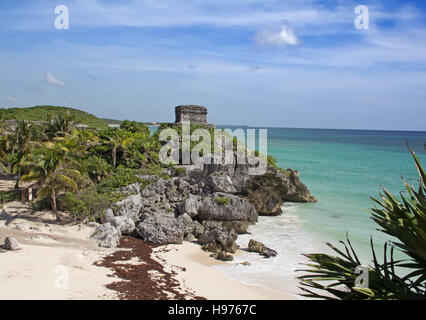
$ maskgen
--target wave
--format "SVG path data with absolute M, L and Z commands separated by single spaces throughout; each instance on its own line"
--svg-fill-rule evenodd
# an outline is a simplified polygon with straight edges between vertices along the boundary
M 297 213 L 298 204 L 287 203 L 282 207 L 283 215 L 276 217 L 259 217 L 259 222 L 249 229 L 250 234 L 240 235 L 237 242 L 241 249 L 240 253 L 234 256 L 234 262 L 224 265 L 214 266 L 227 276 L 235 280 L 251 285 L 257 285 L 275 291 L 295 294 L 300 293 L 296 277 L 300 275 L 296 273 L 296 270 L 301 269 L 307 260 L 301 253 L 307 253 L 318 252 L 315 240 L 303 228 L 301 219 Z M 278 255 L 274 258 L 266 259 L 255 253 L 251 253 L 246 250 L 250 239 L 254 239 L 260 241 L 269 247 L 277 251 Z M 247 262 L 251 265 L 243 265 L 242 262 Z

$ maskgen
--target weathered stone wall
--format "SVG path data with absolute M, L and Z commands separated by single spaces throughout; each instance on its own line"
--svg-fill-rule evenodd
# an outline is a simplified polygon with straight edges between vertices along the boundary
M 176 114 L 176 123 L 181 123 L 184 121 L 189 121 L 192 123 L 207 124 L 207 108 L 203 107 L 204 106 L 188 105 L 185 105 L 181 106 L 177 106 L 175 110 Z

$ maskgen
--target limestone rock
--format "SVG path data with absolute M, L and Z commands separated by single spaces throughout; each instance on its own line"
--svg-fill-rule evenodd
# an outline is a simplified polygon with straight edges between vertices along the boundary
M 123 193 L 130 194 L 136 194 L 140 193 L 141 189 L 141 183 L 136 183 L 120 188 L 119 191 Z
M 217 259 L 223 261 L 233 261 L 233 256 L 228 254 L 224 251 L 220 251 L 222 252 L 219 252 L 216 258 Z
M 211 220 L 226 221 L 245 220 L 253 223 L 258 221 L 258 215 L 253 205 L 250 204 L 248 200 L 232 195 L 221 193 L 214 193 L 204 199 L 200 208 L 198 218 L 200 220 Z
M 192 218 L 187 214 L 186 213 L 181 215 L 176 219 L 178 220 L 182 223 L 184 235 L 192 234 L 194 230 L 194 226 Z
M 285 170 L 281 170 L 269 165 L 265 173 L 258 175 L 250 175 L 251 162 L 253 157 L 245 157 L 244 163 L 237 164 L 238 156 L 236 153 L 233 164 L 224 164 L 223 160 L 214 155 L 209 155 L 205 156 L 204 163 L 211 163 L 203 165 L 202 172 L 200 168 L 196 169 L 197 174 L 192 174 L 190 179 L 194 179 L 198 182 L 202 182 L 213 192 L 221 192 L 235 194 L 246 197 L 253 204 L 260 215 L 278 215 L 282 213 L 281 207 L 284 201 L 295 202 L 315 202 L 316 200 L 310 193 L 308 189 L 299 179 L 298 172 L 290 169 Z
M 140 223 L 137 226 L 137 233 L 146 241 L 157 244 L 180 244 L 183 242 L 184 232 L 184 225 L 182 221 L 174 217 L 172 213 L 165 211 L 157 211 L 153 213 L 146 213 L 142 215 Z
M 204 232 L 204 227 L 201 223 L 197 221 L 193 221 L 193 233 L 196 238 L 200 237 Z
M 298 172 L 288 169 L 285 171 L 279 170 L 273 167 L 269 167 L 265 174 L 257 176 L 252 176 L 247 180 L 243 190 L 243 193 L 247 194 L 247 199 L 253 204 L 260 215 L 278 215 L 282 213 L 281 207 L 284 201 L 297 202 L 315 202 L 316 200 L 310 193 L 308 189 L 300 180 L 298 176 Z
M 179 177 L 175 177 L 168 180 L 160 179 L 146 187 L 141 193 L 144 198 L 151 199 L 156 199 L 155 201 L 161 200 L 163 203 L 167 202 L 174 207 L 176 207 L 178 203 L 188 198 L 193 188 L 190 184 L 183 179 Z
M 204 233 L 198 238 L 198 242 L 203 246 L 209 246 L 210 248 L 216 245 L 216 249 L 219 244 L 221 249 L 227 252 L 235 253 L 237 251 L 238 247 L 235 242 L 237 239 L 237 233 L 233 229 L 229 231 L 222 227 L 219 227 L 215 225 L 207 224 L 205 227 Z M 211 250 L 207 250 L 211 252 Z
M 119 202 L 115 203 L 112 207 L 115 215 L 118 216 L 124 216 L 129 218 L 135 220 L 139 217 L 141 208 L 142 208 L 142 198 L 140 194 L 136 194 L 138 195 L 133 195 Z
M 7 250 L 9 250 L 14 251 L 19 249 L 19 244 L 17 240 L 15 238 L 11 237 L 7 237 L 5 240 L 4 244 L 4 248 Z
M 118 246 L 120 241 L 121 233 L 119 230 L 114 227 L 108 222 L 100 225 L 96 228 L 94 233 L 92 234 L 92 238 L 94 238 L 97 242 L 100 247 L 104 247 L 111 248 L 116 247 Z
M 203 163 L 197 163 L 199 164 L 194 164 L 190 165 L 178 166 L 185 169 L 185 176 L 191 179 L 198 180 L 200 180 L 201 179 L 203 175 L 204 165 Z
M 251 223 L 245 220 L 225 221 L 206 220 L 206 221 L 201 222 L 205 225 L 209 224 L 211 225 L 215 225 L 219 227 L 222 227 L 229 231 L 232 229 L 236 231 L 239 234 L 246 234 Z
M 135 229 L 136 229 L 135 222 L 130 218 L 123 216 L 116 216 L 118 217 L 114 217 L 109 220 L 110 224 L 118 230 L 124 235 L 128 235 L 132 234 Z
M 285 201 L 294 202 L 315 202 L 318 200 L 313 196 L 311 195 L 306 185 L 301 182 L 299 178 L 299 172 L 291 169 L 286 170 L 289 180 L 289 188 L 287 194 L 283 197 Z
M 217 255 L 218 253 L 222 251 L 222 249 L 221 245 L 215 242 L 210 242 L 203 245 L 202 244 L 202 249 L 205 251 L 207 251 Z
M 180 214 L 187 214 L 192 218 L 196 217 L 198 215 L 198 211 L 201 206 L 201 197 L 199 196 L 194 195 L 190 194 L 184 201 L 178 204 L 177 208 Z
M 102 222 L 106 223 L 107 222 L 108 222 L 115 217 L 113 210 L 110 208 L 109 208 L 105 210 L 102 218 Z
M 274 250 L 267 247 L 263 244 L 262 243 L 255 240 L 251 239 L 248 245 L 248 251 L 251 252 L 255 252 L 260 254 L 268 258 L 276 256 L 278 253 Z
M 283 201 L 279 193 L 272 189 L 273 188 L 260 188 L 253 192 L 251 192 L 247 198 L 250 203 L 254 206 L 257 212 L 261 215 L 276 216 L 282 214 L 282 210 L 281 208 Z
M 228 175 L 220 174 L 212 174 L 206 178 L 206 183 L 213 192 L 219 192 L 228 193 L 232 194 L 237 192 L 237 191 L 231 179 Z

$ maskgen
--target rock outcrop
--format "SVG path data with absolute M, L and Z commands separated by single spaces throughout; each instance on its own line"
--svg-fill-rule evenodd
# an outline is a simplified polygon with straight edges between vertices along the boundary
M 258 222 L 258 215 L 253 205 L 248 201 L 240 197 L 223 193 L 214 193 L 204 198 L 198 211 L 198 219 L 202 220 L 231 221 L 247 221 L 253 223 Z
M 125 216 L 117 216 L 110 220 L 111 225 L 114 227 L 118 230 L 119 230 L 122 235 L 131 235 L 134 231 L 136 229 L 135 222 L 131 219 Z
M 92 234 L 92 238 L 94 238 L 97 242 L 100 247 L 104 247 L 109 248 L 117 247 L 120 241 L 121 233 L 119 230 L 114 227 L 108 222 L 98 226 L 95 230 L 96 231 Z
M 132 195 L 125 199 L 119 202 L 115 203 L 112 207 L 115 216 L 124 216 L 131 219 L 136 220 L 138 219 L 140 214 L 140 210 L 142 209 L 142 198 L 141 194 L 135 194 L 137 195 Z
M 235 242 L 238 236 L 234 229 L 229 230 L 225 228 L 208 222 L 205 226 L 204 232 L 199 236 L 198 241 L 201 246 L 207 251 L 214 253 L 219 253 L 223 251 L 231 253 L 235 253 L 237 251 L 238 247 Z
M 157 211 L 154 213 L 144 214 L 141 218 L 140 222 L 137 226 L 137 232 L 140 237 L 146 241 L 157 244 L 182 244 L 185 233 L 184 230 L 184 224 L 182 220 L 176 219 L 172 213 L 165 211 Z
M 201 196 L 197 195 L 193 195 L 191 193 L 188 197 L 178 204 L 177 209 L 179 214 L 187 214 L 192 218 L 196 217 L 202 205 L 202 200 Z
M 238 248 L 236 241 L 239 234 L 247 233 L 249 226 L 258 222 L 258 214 L 269 215 L 277 215 L 281 213 L 281 207 L 284 201 L 310 202 L 315 200 L 306 187 L 299 179 L 298 172 L 289 169 L 285 171 L 269 166 L 263 175 L 250 175 L 249 164 L 215 164 L 213 160 L 210 165 L 198 164 L 167 169 L 167 174 L 177 175 L 169 179 L 151 177 L 151 183 L 143 189 L 139 183 L 120 189 L 130 195 L 104 212 L 103 224 L 97 227 L 94 237 L 101 246 L 112 247 L 117 245 L 122 234 L 139 236 L 146 241 L 158 244 L 179 244 L 185 240 L 198 242 L 204 250 L 211 252 L 213 257 L 226 261 L 232 261 L 232 255 Z M 253 240 L 248 248 L 267 257 L 275 256 L 276 252 Z
M 195 183 L 201 184 L 212 193 L 218 192 L 230 194 L 246 198 L 255 208 L 259 215 L 280 215 L 282 212 L 281 207 L 284 202 L 315 202 L 316 200 L 310 193 L 307 187 L 300 181 L 298 172 L 291 169 L 284 170 L 276 168 L 272 165 L 268 165 L 264 174 L 258 175 L 250 175 L 250 159 L 246 158 L 245 164 L 236 164 L 237 156 L 235 156 L 235 164 L 215 164 L 215 158 L 217 163 L 221 163 L 213 156 L 206 156 L 212 160 L 208 160 L 211 164 L 202 165 L 180 166 L 186 170 L 185 177 Z
M 277 255 L 278 253 L 274 250 L 267 247 L 262 243 L 258 241 L 251 239 L 249 242 L 248 247 L 248 251 L 251 252 L 259 253 L 261 255 L 267 258 L 273 257 Z

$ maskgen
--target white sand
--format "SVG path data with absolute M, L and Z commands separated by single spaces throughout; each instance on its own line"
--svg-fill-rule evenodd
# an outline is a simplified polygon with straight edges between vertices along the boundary
M 99 248 L 94 241 L 89 238 L 94 229 L 84 226 L 61 226 L 53 224 L 54 218 L 50 212 L 41 212 L 31 216 L 29 207 L 16 202 L 6 205 L 0 216 L 0 243 L 2 244 L 7 236 L 15 237 L 18 241 L 21 249 L 16 251 L 7 251 L 0 248 L 0 299 L 41 299 L 45 300 L 54 299 L 115 299 L 116 295 L 114 291 L 107 289 L 105 285 L 117 279 L 107 276 L 113 272 L 106 268 L 94 266 L 93 263 L 102 257 L 113 252 L 112 249 Z M 13 229 L 18 224 L 22 224 L 24 231 Z
M 30 207 L 17 202 L 6 204 L 0 215 L 0 245 L 8 235 L 14 237 L 18 240 L 21 249 L 16 251 L 0 250 L 0 299 L 20 299 L 41 300 L 58 299 L 62 300 L 71 299 L 117 299 L 117 293 L 106 288 L 106 284 L 119 280 L 109 276 L 113 272 L 109 269 L 92 265 L 97 261 L 117 250 L 101 248 L 89 237 L 95 229 L 82 225 L 67 226 L 57 225 L 51 212 L 38 212 L 32 215 Z M 166 246 L 168 252 L 160 252 L 164 247 L 157 248 L 154 253 L 154 258 L 162 261 L 167 271 L 173 270 L 177 272 L 177 280 L 182 284 L 182 291 L 191 291 L 194 295 L 213 300 L 221 299 L 228 300 L 234 299 L 251 300 L 297 299 L 296 296 L 273 292 L 259 287 L 246 285 L 228 278 L 212 266 L 221 262 L 209 257 L 209 253 L 202 251 L 199 245 L 192 243 L 186 242 L 182 245 L 172 245 Z M 125 263 L 143 263 L 143 261 L 129 261 Z M 22 230 L 14 230 L 18 224 Z
M 268 290 L 258 286 L 250 286 L 231 279 L 222 274 L 220 271 L 211 266 L 222 263 L 210 257 L 210 253 L 205 252 L 201 250 L 200 246 L 194 243 L 185 242 L 181 245 L 167 245 L 168 252 L 161 252 L 164 248 L 157 248 L 154 255 L 160 260 L 166 261 L 167 265 L 178 273 L 177 279 L 183 287 L 193 291 L 196 295 L 204 297 L 210 300 L 294 300 L 298 297 L 291 294 L 284 294 Z M 181 271 L 183 267 L 187 271 Z M 229 264 L 234 262 L 225 262 Z

